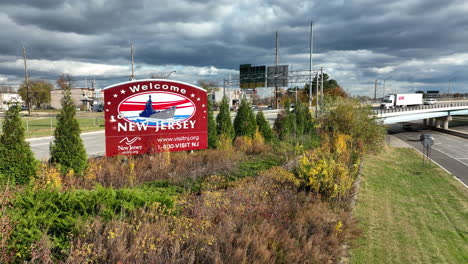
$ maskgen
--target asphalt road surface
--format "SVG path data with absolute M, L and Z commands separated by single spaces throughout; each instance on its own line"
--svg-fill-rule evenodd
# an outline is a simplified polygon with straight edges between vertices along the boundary
M 390 133 L 395 133 L 393 135 L 420 151 L 423 152 L 423 147 L 420 141 L 420 134 L 431 134 L 434 139 L 434 145 L 432 146 L 430 158 L 436 162 L 446 170 L 465 184 L 468 185 L 468 139 L 466 139 L 444 133 L 427 130 L 416 124 L 405 127 L 410 130 L 403 130 L 401 125 L 396 124 L 390 128 Z
M 98 131 L 96 132 L 90 132 L 81 134 L 86 151 L 89 156 L 101 156 L 105 154 L 105 142 L 104 131 Z M 32 150 L 36 158 L 37 159 L 43 161 L 48 160 L 50 156 L 49 147 L 53 137 L 44 137 L 40 138 L 28 139 Z

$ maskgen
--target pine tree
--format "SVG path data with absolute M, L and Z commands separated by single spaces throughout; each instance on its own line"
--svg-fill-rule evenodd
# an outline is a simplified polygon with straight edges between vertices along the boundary
M 228 99 L 226 96 L 224 96 L 220 107 L 220 111 L 217 117 L 216 116 L 217 130 L 217 134 L 226 136 L 232 139 L 234 138 L 235 134 L 230 115 Z
M 212 149 L 215 149 L 218 145 L 218 137 L 216 129 L 216 122 L 215 122 L 213 113 L 212 108 L 212 104 L 210 100 L 208 100 L 208 147 Z
M 285 109 L 279 112 L 273 126 L 273 128 L 276 133 L 281 140 L 285 139 L 295 131 L 295 114 L 290 111 L 289 108 L 289 104 L 285 104 Z
M 6 113 L 4 122 L 3 123 L 3 132 L 0 138 L 0 182 L 5 182 L 10 176 L 10 182 L 21 183 L 19 184 L 27 183 L 31 177 L 35 176 L 36 170 L 38 163 L 35 159 L 29 145 L 25 140 L 25 133 L 19 113 L 20 111 L 20 107 L 16 105 L 10 107 Z
M 256 123 L 255 116 L 252 109 L 250 103 L 246 100 L 248 99 L 242 99 L 241 102 L 239 109 L 238 108 L 237 114 L 234 120 L 234 128 L 236 136 L 247 136 L 253 138 L 255 135 L 257 126 Z
M 62 110 L 57 116 L 57 126 L 54 132 L 54 140 L 50 147 L 51 158 L 51 162 L 59 165 L 59 169 L 61 173 L 65 174 L 71 169 L 73 169 L 74 173 L 80 174 L 87 168 L 87 156 L 80 134 L 81 130 L 80 130 L 78 121 L 75 117 L 76 113 L 76 109 L 71 96 L 70 87 L 66 87 L 63 91 L 64 95 L 62 102 Z
M 266 142 L 271 142 L 273 138 L 273 133 L 269 123 L 266 119 L 262 111 L 257 112 L 256 121 L 258 128 L 258 129 L 264 138 Z

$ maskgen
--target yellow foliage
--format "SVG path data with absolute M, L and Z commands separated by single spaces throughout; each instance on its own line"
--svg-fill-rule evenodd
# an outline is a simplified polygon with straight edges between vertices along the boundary
M 171 153 L 169 149 L 167 148 L 168 149 L 164 149 L 160 154 L 159 152 L 160 160 L 160 165 L 161 169 L 165 169 L 169 167 L 171 163 Z
M 55 167 L 49 167 L 48 165 L 40 163 L 38 170 L 38 172 L 36 173 L 37 177 L 32 180 L 33 185 L 35 189 L 41 189 L 49 187 L 59 189 L 63 188 L 62 187 L 62 181 L 60 173 Z
M 269 179 L 273 180 L 274 184 L 271 186 L 276 187 L 274 186 L 285 188 L 283 187 L 288 187 L 288 186 L 294 189 L 300 187 L 301 183 L 301 181 L 292 173 L 283 168 L 275 166 L 267 170 L 262 171 L 259 175 Z
M 234 144 L 237 150 L 244 152 L 248 152 L 252 149 L 252 145 L 253 139 L 247 136 L 240 136 L 235 138 Z
M 343 225 L 342 221 L 338 221 L 335 227 L 335 234 L 337 235 L 343 231 Z
M 299 177 L 307 181 L 308 186 L 313 190 L 324 195 L 329 198 L 333 198 L 340 199 L 345 197 L 352 188 L 354 177 L 358 171 L 358 166 L 355 164 L 351 164 L 351 153 L 349 145 L 352 138 L 348 135 L 338 133 L 333 139 L 327 136 L 322 137 L 324 140 L 320 148 L 304 154 L 299 164 L 298 173 Z
M 135 184 L 136 180 L 136 174 L 134 168 L 135 168 L 135 164 L 133 159 L 132 158 L 129 162 L 129 169 L 128 178 L 130 186 L 133 186 Z
M 218 145 L 217 149 L 222 150 L 233 150 L 233 148 L 232 141 L 230 137 L 224 134 L 220 134 L 218 140 Z

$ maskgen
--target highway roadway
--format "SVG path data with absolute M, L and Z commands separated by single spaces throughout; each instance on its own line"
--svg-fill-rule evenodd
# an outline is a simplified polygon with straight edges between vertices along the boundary
M 81 134 L 86 151 L 89 157 L 97 156 L 101 156 L 105 154 L 105 140 L 104 131 L 98 131 L 94 132 L 89 132 Z M 32 150 L 36 158 L 37 159 L 43 161 L 47 161 L 50 156 L 49 147 L 53 137 L 43 137 L 39 138 L 35 138 L 27 140 L 30 144 Z
M 419 124 L 415 123 L 408 124 L 404 127 L 400 124 L 396 124 L 390 127 L 389 133 L 405 142 L 416 149 L 420 152 L 423 152 L 423 147 L 420 141 L 420 134 L 429 134 L 433 135 L 434 141 L 434 146 L 433 144 L 430 158 L 444 169 L 464 183 L 466 185 L 468 185 L 468 139 L 426 129 Z

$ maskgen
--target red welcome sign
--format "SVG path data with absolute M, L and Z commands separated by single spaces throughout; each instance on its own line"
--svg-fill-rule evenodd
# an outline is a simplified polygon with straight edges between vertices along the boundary
M 208 108 L 206 90 L 186 83 L 169 80 L 148 79 L 125 82 L 104 88 L 106 156 L 125 155 L 135 155 L 166 151 L 177 151 L 203 149 L 207 148 L 207 114 Z

